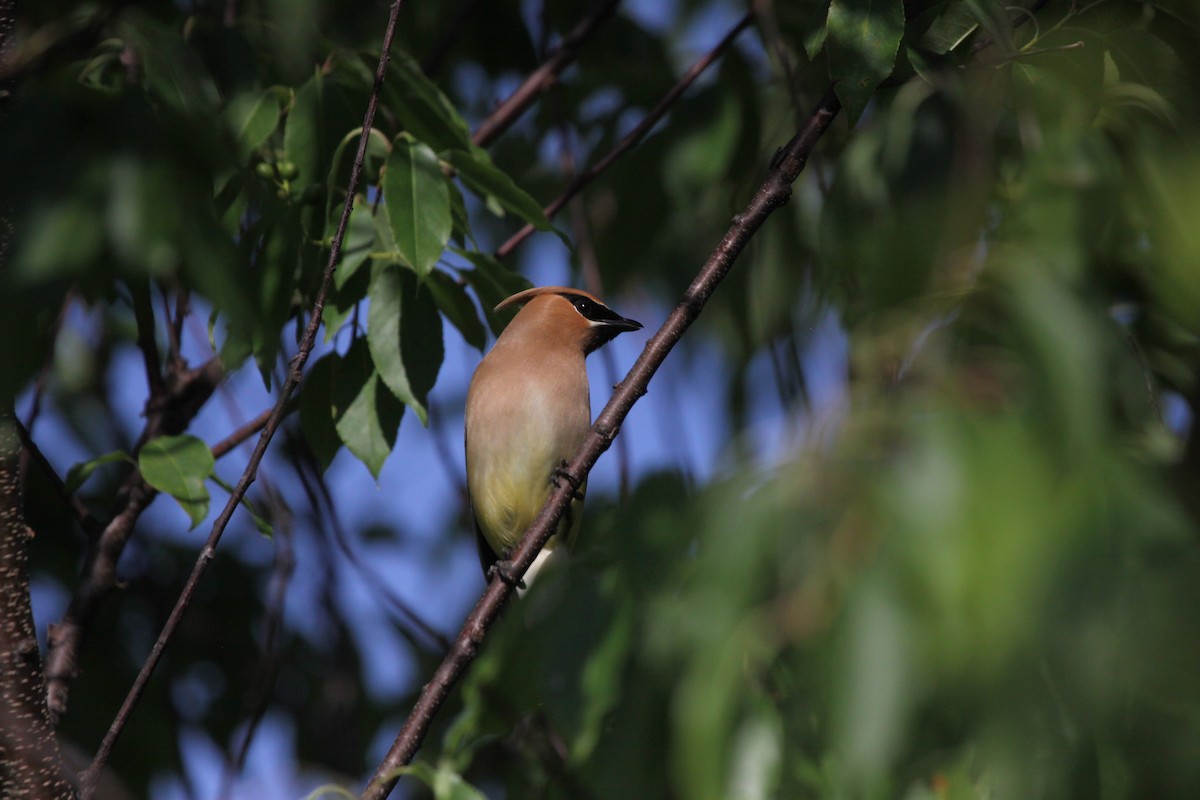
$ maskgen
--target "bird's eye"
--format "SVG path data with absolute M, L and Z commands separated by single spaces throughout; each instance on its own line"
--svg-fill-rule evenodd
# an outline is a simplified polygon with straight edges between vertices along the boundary
M 589 300 L 585 298 L 576 298 L 573 303 L 577 310 L 585 316 L 588 316 L 590 312 L 594 309 L 594 304 Z

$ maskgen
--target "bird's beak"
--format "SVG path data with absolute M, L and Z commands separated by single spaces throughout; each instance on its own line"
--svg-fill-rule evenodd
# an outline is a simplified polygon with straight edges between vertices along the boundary
M 611 329 L 617 333 L 639 330 L 643 328 L 642 324 L 634 320 L 622 317 L 614 319 L 605 319 L 596 321 L 600 326 Z

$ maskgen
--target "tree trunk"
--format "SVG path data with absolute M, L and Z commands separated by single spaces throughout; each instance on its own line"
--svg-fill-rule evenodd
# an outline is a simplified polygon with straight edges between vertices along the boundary
M 28 568 L 28 545 L 34 533 L 23 522 L 19 470 L 19 445 L 11 417 L 0 411 L 0 796 L 9 800 L 44 800 L 75 797 L 74 791 L 64 776 L 59 750 L 45 700 L 45 684 L 30 603 Z

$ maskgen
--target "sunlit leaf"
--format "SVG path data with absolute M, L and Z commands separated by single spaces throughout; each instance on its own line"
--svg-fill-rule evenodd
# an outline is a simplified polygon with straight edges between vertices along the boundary
M 427 275 L 441 255 L 448 241 L 452 226 L 449 191 L 435 154 L 427 145 L 403 135 L 396 139 L 388 159 L 383 184 L 385 206 L 398 249 L 406 264 L 421 276 Z
M 207 516 L 210 498 L 205 482 L 212 471 L 215 462 L 211 450 L 203 441 L 194 436 L 186 435 L 162 436 L 148 442 L 139 450 L 138 465 L 143 478 L 153 487 L 175 498 L 190 518 L 194 528 Z
M 113 463 L 124 462 L 133 463 L 133 459 L 125 451 L 115 451 L 100 456 L 91 460 L 73 465 L 68 472 L 64 481 L 63 492 L 70 494 L 78 490 L 90 477 L 97 468 Z
M 391 265 L 379 265 L 374 268 L 370 290 L 370 304 L 368 312 L 368 339 L 371 356 L 382 380 L 395 396 L 415 411 L 423 424 L 427 423 L 426 397 L 434 384 L 443 359 L 442 324 L 431 291 L 410 272 Z

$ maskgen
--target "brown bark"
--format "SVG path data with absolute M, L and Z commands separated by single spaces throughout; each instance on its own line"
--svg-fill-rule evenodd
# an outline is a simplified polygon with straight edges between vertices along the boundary
M 11 417 L 0 413 L 0 797 L 15 800 L 75 797 L 74 790 L 65 778 L 58 746 L 45 700 L 45 684 L 30 603 L 28 566 L 28 545 L 34 534 L 23 519 L 19 470 L 19 442 Z

